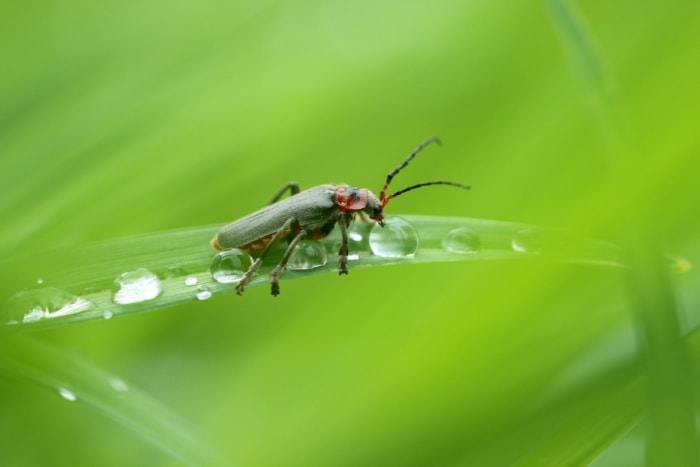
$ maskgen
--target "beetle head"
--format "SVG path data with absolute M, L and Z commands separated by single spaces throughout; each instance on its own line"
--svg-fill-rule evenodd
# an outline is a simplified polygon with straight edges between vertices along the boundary
M 384 226 L 384 217 L 383 210 L 392 199 L 414 189 L 420 188 L 433 185 L 446 185 L 468 190 L 469 186 L 454 182 L 446 181 L 433 181 L 416 184 L 400 190 L 387 196 L 387 191 L 394 176 L 398 174 L 424 147 L 433 142 L 440 144 L 440 140 L 435 137 L 430 137 L 422 143 L 397 167 L 388 174 L 384 185 L 379 197 L 367 189 L 362 189 L 345 185 L 338 185 L 335 191 L 335 199 L 338 207 L 341 211 L 353 213 L 361 211 L 373 220 Z
M 380 226 L 384 227 L 384 220 L 383 207 L 381 202 L 377 196 L 373 193 L 367 189 L 368 193 L 367 204 L 364 211 L 371 219 L 377 221 Z

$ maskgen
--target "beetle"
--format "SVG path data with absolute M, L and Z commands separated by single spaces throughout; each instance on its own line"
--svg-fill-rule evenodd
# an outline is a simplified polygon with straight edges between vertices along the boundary
M 433 181 L 413 185 L 386 196 L 391 181 L 423 148 L 433 142 L 442 144 L 437 137 L 430 137 L 424 141 L 397 167 L 389 173 L 379 197 L 368 189 L 355 187 L 344 184 L 326 184 L 301 191 L 297 183 L 291 182 L 284 186 L 272 199 L 269 205 L 221 228 L 210 243 L 217 250 L 237 248 L 249 253 L 261 252 L 236 286 L 237 295 L 241 295 L 249 281 L 258 270 L 268 254 L 280 241 L 286 240 L 288 245 L 280 261 L 270 274 L 271 294 L 276 297 L 279 293 L 279 279 L 295 246 L 304 238 L 318 239 L 327 236 L 333 229 L 336 223 L 340 226 L 342 240 L 339 252 L 339 275 L 348 274 L 348 230 L 357 213 L 365 222 L 375 222 L 384 227 L 384 209 L 390 200 L 414 189 L 432 185 L 447 185 L 465 189 L 471 188 L 459 183 L 447 181 Z M 288 190 L 292 196 L 280 200 Z

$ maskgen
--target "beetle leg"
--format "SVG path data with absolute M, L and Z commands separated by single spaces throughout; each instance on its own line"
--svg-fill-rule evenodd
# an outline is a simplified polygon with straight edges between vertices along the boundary
M 338 221 L 340 228 L 342 239 L 341 245 L 339 251 L 339 275 L 348 274 L 348 269 L 347 264 L 349 251 L 348 242 L 348 237 L 347 230 L 352 220 L 352 216 L 342 212 L 339 216 Z
M 290 218 L 282 225 L 262 251 L 256 260 L 246 272 L 243 277 L 238 283 L 236 287 L 236 291 L 238 295 L 241 295 L 247 284 L 255 273 L 257 272 L 268 253 L 281 239 L 286 234 L 295 229 L 298 225 L 298 221 L 294 218 Z
M 271 294 L 276 297 L 279 293 L 279 278 L 287 263 L 292 252 L 300 240 L 301 240 L 307 235 L 307 231 L 301 230 L 289 244 L 280 262 L 273 270 L 270 275 L 271 281 Z
M 288 189 L 290 192 L 290 196 L 296 195 L 300 192 L 300 188 L 297 182 L 288 182 L 283 188 L 278 191 L 272 199 L 269 204 L 273 204 L 277 202 L 285 193 Z

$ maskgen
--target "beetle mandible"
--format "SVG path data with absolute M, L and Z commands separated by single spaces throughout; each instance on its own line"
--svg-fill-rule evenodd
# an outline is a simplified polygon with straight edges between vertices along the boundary
M 384 209 L 390 200 L 411 190 L 432 185 L 447 185 L 465 189 L 471 188 L 463 184 L 447 181 L 433 181 L 413 185 L 386 196 L 387 190 L 392 180 L 424 147 L 433 142 L 442 144 L 437 137 L 430 137 L 424 141 L 397 167 L 389 173 L 378 198 L 371 190 L 344 185 L 327 184 L 301 191 L 297 183 L 291 182 L 284 186 L 272 199 L 268 206 L 223 227 L 210 242 L 216 250 L 238 248 L 249 253 L 261 252 L 236 286 L 237 295 L 241 295 L 249 281 L 258 270 L 272 248 L 282 240 L 288 241 L 288 245 L 280 261 L 270 274 L 272 296 L 279 295 L 279 279 L 295 246 L 306 237 L 317 239 L 324 237 L 332 231 L 336 223 L 340 226 L 342 240 L 339 252 L 339 275 L 348 274 L 348 229 L 358 213 L 362 219 L 366 216 L 384 226 Z M 289 190 L 292 196 L 280 201 L 280 198 Z

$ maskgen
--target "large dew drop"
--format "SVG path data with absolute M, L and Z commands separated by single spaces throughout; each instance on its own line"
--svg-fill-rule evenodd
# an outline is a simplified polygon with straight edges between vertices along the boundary
M 370 233 L 369 240 L 369 244 L 372 251 L 375 255 L 385 257 L 400 257 L 411 256 L 417 251 L 419 243 L 417 233 L 414 227 L 407 221 L 399 217 L 393 217 L 385 220 L 385 226 L 381 227 L 378 223 L 374 225 Z
M 87 300 L 60 289 L 52 287 L 46 287 L 38 289 L 23 291 L 16 294 L 10 299 L 0 318 L 0 322 L 4 324 L 13 324 L 34 322 L 44 319 L 57 318 L 83 312 L 92 308 L 93 304 Z
M 251 256 L 239 249 L 231 249 L 217 253 L 214 257 L 210 266 L 210 271 L 214 280 L 220 283 L 235 283 L 240 281 L 246 272 L 251 266 L 253 262 Z
M 162 284 L 155 274 L 144 268 L 140 268 L 135 270 L 124 273 L 115 279 L 112 298 L 115 303 L 122 305 L 133 304 L 154 299 L 162 293 Z
M 325 248 L 319 241 L 313 240 L 301 240 L 296 246 L 294 250 L 291 254 L 287 264 L 287 269 L 292 270 L 308 270 L 324 266 L 328 260 Z

